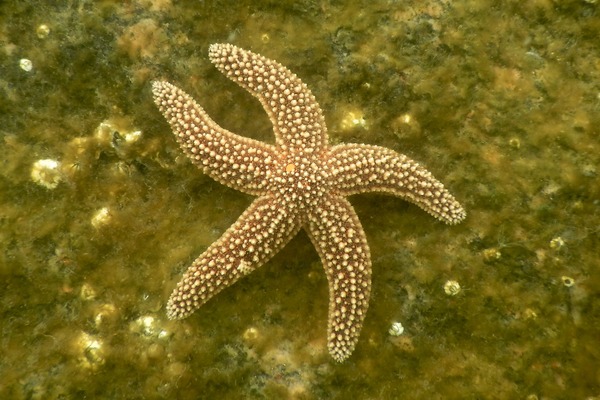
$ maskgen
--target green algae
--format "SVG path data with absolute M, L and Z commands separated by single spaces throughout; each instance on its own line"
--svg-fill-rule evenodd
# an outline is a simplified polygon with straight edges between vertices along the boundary
M 600 282 L 597 259 L 600 219 L 598 196 L 600 60 L 598 4 L 582 1 L 493 2 L 489 1 L 429 2 L 179 2 L 142 0 L 130 2 L 102 1 L 51 5 L 34 1 L 10 1 L 0 4 L 0 124 L 2 168 L 0 174 L 0 274 L 4 284 L 0 300 L 1 398 L 401 398 L 585 398 L 599 395 Z M 344 364 L 333 363 L 326 351 L 327 286 L 318 257 L 302 233 L 268 264 L 214 299 L 185 321 L 166 321 L 164 302 L 187 265 L 228 227 L 252 199 L 216 183 L 197 171 L 180 152 L 165 121 L 152 103 L 149 81 L 166 78 L 192 94 L 214 119 L 233 132 L 272 142 L 268 117 L 255 100 L 216 71 L 207 58 L 208 44 L 226 40 L 279 61 L 301 77 L 323 107 L 332 142 L 360 142 L 382 145 L 407 154 L 427 166 L 467 208 L 469 218 L 459 226 L 445 226 L 402 200 L 378 195 L 355 196 L 351 199 L 368 235 L 373 261 L 373 294 L 361 338 L 353 356 Z M 61 162 L 62 180 L 54 190 L 32 182 L 31 167 L 42 158 Z M 450 297 L 442 289 L 449 279 L 458 281 L 462 290 Z M 405 334 L 392 338 L 387 332 L 394 321 L 403 323 Z M 343 123 L 351 112 L 365 121 L 350 128 Z M 29 73 L 18 66 L 23 57 L 33 62 Z

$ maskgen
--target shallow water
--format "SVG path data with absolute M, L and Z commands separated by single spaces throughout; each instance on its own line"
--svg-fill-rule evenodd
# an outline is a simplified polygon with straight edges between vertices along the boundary
M 600 397 L 600 282 L 597 249 L 600 244 L 600 188 L 598 181 L 600 118 L 600 6 L 592 1 L 547 2 L 437 1 L 272 2 L 82 1 L 53 6 L 41 1 L 4 1 L 0 6 L 0 244 L 0 277 L 4 283 L 0 301 L 0 397 L 14 399 L 100 398 L 365 398 L 457 399 L 494 398 L 560 399 Z M 318 256 L 303 232 L 265 266 L 223 292 L 185 321 L 167 321 L 164 305 L 188 264 L 236 220 L 252 198 L 212 181 L 188 162 L 152 101 L 150 81 L 165 78 L 186 90 L 223 126 L 238 134 L 273 142 L 270 122 L 257 101 L 219 73 L 207 59 L 209 43 L 230 42 L 278 60 L 309 85 L 324 111 L 331 142 L 361 142 L 389 147 L 424 164 L 468 209 L 467 221 L 448 227 L 400 199 L 375 194 L 351 197 L 368 237 L 373 261 L 373 285 L 370 307 L 357 348 L 344 364 L 335 363 L 326 352 L 327 285 Z M 461 291 L 451 296 L 443 290 L 447 281 L 457 281 Z M 399 337 L 387 332 L 399 321 L 405 329 Z

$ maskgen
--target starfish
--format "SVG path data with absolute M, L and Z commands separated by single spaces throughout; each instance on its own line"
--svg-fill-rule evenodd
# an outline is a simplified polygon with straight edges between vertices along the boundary
M 230 44 L 212 44 L 209 49 L 209 58 L 219 70 L 259 100 L 272 122 L 275 136 L 275 146 L 237 135 L 219 126 L 190 95 L 168 82 L 154 81 L 152 87 L 155 103 L 168 121 L 183 152 L 205 173 L 225 185 L 257 197 L 232 226 L 200 255 L 186 271 L 167 302 L 167 314 L 170 319 L 184 319 L 222 290 L 267 262 L 303 228 L 318 252 L 326 274 L 329 290 L 327 342 L 329 353 L 339 363 L 351 356 L 357 342 L 368 307 L 371 288 L 371 262 L 369 246 L 361 224 L 347 196 L 365 192 L 385 192 L 408 200 L 438 219 L 454 225 L 466 218 L 465 210 L 431 173 L 406 156 L 378 146 L 358 144 L 329 145 L 326 125 L 320 106 L 309 89 L 296 75 L 275 61 Z

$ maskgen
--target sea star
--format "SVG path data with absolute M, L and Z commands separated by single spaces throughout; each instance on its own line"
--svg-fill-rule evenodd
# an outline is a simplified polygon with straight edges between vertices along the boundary
M 231 133 L 214 122 L 190 96 L 170 83 L 158 81 L 153 83 L 154 100 L 174 131 L 176 138 L 186 155 L 209 176 L 223 184 L 258 197 L 229 229 L 189 266 L 168 301 L 167 314 L 170 319 L 185 318 L 219 292 L 262 265 L 274 255 L 302 228 L 307 232 L 323 263 L 329 286 L 328 349 L 333 358 L 340 362 L 349 357 L 355 348 L 367 310 L 371 287 L 371 257 L 365 234 L 353 207 L 344 197 L 354 194 L 373 191 L 389 193 L 407 199 L 435 217 L 449 224 L 459 223 L 466 215 L 464 209 L 433 175 L 408 157 L 382 147 L 358 144 L 329 145 L 326 126 L 320 107 L 310 90 L 296 75 L 277 62 L 230 44 L 212 44 L 209 49 L 209 57 L 219 70 L 258 99 L 266 111 L 273 125 L 276 144 L 271 145 Z

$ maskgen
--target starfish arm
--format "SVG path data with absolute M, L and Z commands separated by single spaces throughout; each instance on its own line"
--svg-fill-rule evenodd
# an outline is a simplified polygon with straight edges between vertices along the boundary
M 336 146 L 331 149 L 329 164 L 333 172 L 332 177 L 333 186 L 341 196 L 367 192 L 386 192 L 403 198 L 415 204 L 436 218 L 448 224 L 455 224 L 461 222 L 466 216 L 466 212 L 460 204 L 430 172 L 411 159 L 390 149 L 369 145 L 350 144 Z
M 180 146 L 193 163 L 214 179 L 232 188 L 254 195 L 264 195 L 268 177 L 276 158 L 273 147 L 261 142 L 234 134 L 221 127 L 210 118 L 203 109 L 186 93 L 177 87 L 167 82 L 155 81 L 152 88 L 155 102 L 169 123 Z
M 350 203 L 345 198 L 329 196 L 309 215 L 307 230 L 310 238 L 321 258 L 327 277 L 329 289 L 328 342 L 328 348 L 331 355 L 336 361 L 341 362 L 350 356 L 356 345 L 368 307 L 371 285 L 371 264 L 370 253 L 365 234 L 354 210 Z
M 228 44 L 212 44 L 209 49 L 209 58 L 222 73 L 245 89 L 260 101 L 272 122 L 277 144 L 283 151 L 294 150 L 301 151 L 308 154 L 321 150 L 327 144 L 327 130 L 320 106 L 307 86 L 293 73 L 277 62 L 247 50 Z
M 169 299 L 167 306 L 167 314 L 170 319 L 181 319 L 188 316 L 220 291 L 236 282 L 240 278 L 250 273 L 265 263 L 274 255 L 299 231 L 301 225 L 293 218 L 291 208 L 278 203 L 274 197 L 268 195 L 257 198 L 230 228 L 202 254 L 197 258 L 187 270 Z

